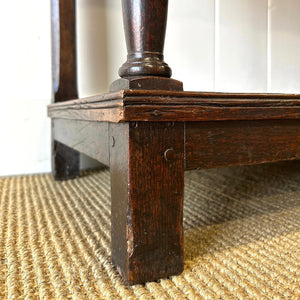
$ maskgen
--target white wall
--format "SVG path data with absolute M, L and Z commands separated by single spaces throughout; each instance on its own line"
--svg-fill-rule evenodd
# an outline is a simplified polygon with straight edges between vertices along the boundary
M 269 15 L 270 23 L 269 37 L 270 41 L 270 53 L 269 76 L 269 90 L 275 92 L 282 92 L 299 93 L 300 87 L 300 57 L 299 53 L 300 43 L 300 0 L 270 0 L 269 2 L 270 11 Z
M 0 120 L 0 175 L 50 171 L 50 123 L 46 116 L 46 106 L 50 103 L 51 93 L 50 28 L 50 1 L 33 0 L 23 1 L 12 0 L 1 2 L 0 15 L 0 35 L 1 39 L 0 54 L 0 95 L 1 99 Z
M 165 58 L 173 70 L 173 77 L 183 81 L 185 90 L 209 90 L 241 92 L 300 92 L 300 58 L 299 54 L 300 38 L 300 0 L 184 0 L 170 0 L 169 19 L 165 50 Z M 46 106 L 51 102 L 52 90 L 51 80 L 50 1 L 32 0 L 12 0 L 0 5 L 0 34 L 1 38 L 0 57 L 1 108 L 0 113 L 0 139 L 1 143 L 0 168 L 0 175 L 46 172 L 50 172 L 50 121 L 46 115 Z M 78 64 L 79 92 L 81 97 L 106 92 L 110 83 L 117 78 L 117 71 L 126 58 L 126 54 L 121 15 L 121 0 L 77 0 L 78 18 Z

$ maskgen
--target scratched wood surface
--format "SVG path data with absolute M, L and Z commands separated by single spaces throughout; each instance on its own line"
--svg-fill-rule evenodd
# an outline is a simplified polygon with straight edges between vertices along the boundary
M 62 119 L 53 119 L 53 133 L 55 140 L 92 158 L 109 167 L 109 158 L 108 135 L 108 122 L 93 122 Z
M 300 96 L 297 94 L 252 94 L 230 93 L 215 93 L 167 91 L 125 90 L 122 91 L 99 96 L 76 100 L 50 105 L 48 109 L 49 116 L 53 118 L 79 119 L 83 120 L 119 122 L 124 121 L 202 121 L 225 120 L 248 120 L 271 119 L 296 119 L 300 117 Z
M 183 269 L 183 229 L 182 220 L 184 177 L 184 128 L 183 123 L 170 124 L 166 123 L 140 122 L 132 122 L 120 124 L 110 124 L 110 162 L 112 206 L 112 258 L 122 276 L 131 284 L 141 283 L 181 273 Z
M 211 168 L 235 165 L 239 165 L 254 164 L 284 160 L 300 159 L 300 120 L 264 120 L 260 121 L 243 121 L 209 122 L 187 122 L 185 129 L 185 144 L 186 170 Z
M 55 145 L 64 148 L 58 148 L 61 162 L 60 170 L 66 170 L 64 179 L 76 175 L 78 161 L 69 159 L 70 146 L 103 162 L 109 162 L 111 173 L 112 217 L 112 259 L 121 275 L 131 284 L 142 283 L 181 273 L 183 269 L 183 240 L 182 213 L 184 182 L 184 169 L 209 168 L 240 164 L 251 164 L 300 158 L 299 133 L 300 123 L 300 94 L 266 94 L 182 92 L 182 82 L 170 80 L 171 70 L 164 60 L 163 51 L 167 17 L 168 0 L 157 1 L 149 0 L 122 0 L 125 32 L 128 54 L 127 60 L 119 70 L 119 75 L 124 78 L 111 84 L 111 93 L 77 100 L 75 46 L 75 0 L 63 0 L 59 5 L 64 21 L 60 23 L 60 68 L 65 67 L 54 82 L 58 84 L 55 97 L 57 101 L 74 99 L 70 101 L 52 104 L 48 108 L 48 114 L 53 119 L 54 133 L 58 140 Z M 250 0 L 249 7 L 244 5 L 244 13 L 255 6 Z M 251 69 L 253 65 L 245 61 L 245 55 L 241 55 L 244 64 Z M 244 22 L 244 17 L 234 12 L 234 16 Z M 215 42 L 227 41 L 226 34 Z M 253 32 L 253 27 L 248 25 L 256 19 L 251 19 L 247 26 Z M 217 72 L 214 77 L 218 79 L 223 73 Z M 225 4 L 226 11 L 230 13 L 230 7 Z M 234 44 L 226 43 L 229 48 Z M 251 72 L 253 80 L 257 79 Z M 73 162 L 69 166 L 66 161 Z M 241 5 L 240 1 L 232 0 Z M 53 0 L 57 5 L 59 0 Z M 237 19 L 232 19 L 235 25 Z M 244 83 L 250 83 L 247 78 Z M 222 19 L 215 19 L 217 23 Z

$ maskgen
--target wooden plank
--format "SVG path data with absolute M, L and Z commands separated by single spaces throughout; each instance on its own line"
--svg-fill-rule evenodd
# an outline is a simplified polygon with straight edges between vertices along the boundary
M 123 119 L 123 110 L 120 108 L 110 108 L 106 109 L 65 109 L 61 110 L 53 111 L 49 114 L 52 118 L 57 118 L 73 120 L 83 120 L 97 122 L 121 122 Z
M 201 169 L 235 165 L 254 164 L 284 160 L 300 159 L 300 120 L 267 120 L 265 121 L 242 121 L 220 122 L 207 122 L 203 123 L 195 122 L 187 122 L 186 127 L 185 136 L 186 169 L 190 170 L 198 168 Z
M 108 94 L 84 99 L 80 99 L 49 106 L 48 113 L 53 118 L 60 118 L 97 121 L 108 121 L 112 122 L 131 121 L 203 121 L 226 120 L 250 120 L 273 119 L 296 119 L 300 117 L 300 98 L 298 94 L 292 94 L 288 95 L 280 94 L 244 94 L 222 93 L 206 93 L 163 91 L 125 90 L 118 93 Z
M 175 106 L 154 106 L 146 105 L 148 106 L 139 105 L 137 106 L 131 106 L 125 107 L 123 121 L 127 121 L 131 120 L 138 121 L 209 121 L 245 120 L 254 120 L 277 119 L 300 119 L 300 107 L 225 107 L 221 107 L 201 106 L 193 105 L 183 106 L 179 105 Z
M 85 120 L 97 122 L 105 121 L 118 123 L 125 121 L 214 121 L 237 120 L 253 120 L 276 119 L 300 119 L 300 106 L 289 106 L 243 107 L 222 107 L 218 106 L 216 107 L 201 105 L 175 105 L 173 106 L 169 105 L 165 106 L 161 105 L 132 105 L 127 107 L 100 109 L 96 108 L 82 109 L 69 109 L 52 111 L 50 115 L 54 118 L 61 118 L 75 120 Z
M 112 198 L 112 258 L 118 270 L 127 281 L 132 284 L 142 283 L 181 273 L 183 269 L 183 229 L 182 220 L 184 177 L 184 131 L 183 123 L 167 124 L 169 123 L 131 122 L 122 124 L 110 124 L 110 134 L 112 141 L 110 149 L 111 188 Z
M 109 165 L 109 158 L 108 135 L 108 123 L 104 122 L 94 122 L 82 121 L 59 119 L 54 119 L 53 121 L 54 125 L 53 129 L 54 139 L 65 145 L 82 153 L 102 163 L 107 166 Z

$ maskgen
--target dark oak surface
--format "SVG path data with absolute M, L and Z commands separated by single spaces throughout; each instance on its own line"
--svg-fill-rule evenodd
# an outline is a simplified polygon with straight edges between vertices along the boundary
M 254 164 L 284 160 L 300 159 L 300 120 L 265 120 L 261 121 L 237 121 L 215 122 L 206 122 L 202 123 L 196 122 L 186 122 L 185 129 L 185 148 L 186 170 L 201 169 L 238 165 Z
M 184 170 L 295 159 L 300 159 L 300 94 L 260 94 L 184 92 L 182 82 L 170 78 L 172 69 L 164 62 L 163 50 L 167 19 L 168 0 L 122 0 L 125 34 L 128 53 L 127 60 L 118 72 L 122 78 L 112 83 L 109 94 L 74 100 L 77 96 L 75 30 L 75 0 L 52 0 L 53 12 L 53 59 L 55 103 L 48 106 L 48 114 L 52 118 L 53 132 L 53 173 L 56 179 L 69 179 L 79 175 L 79 155 L 76 149 L 111 167 L 112 223 L 112 259 L 121 275 L 131 284 L 141 283 L 177 274 L 183 270 L 183 238 L 182 215 L 184 180 Z
M 110 152 L 111 185 L 112 199 L 112 258 L 119 271 L 129 283 L 135 284 L 168 276 L 178 274 L 183 271 L 183 229 L 182 220 L 184 177 L 184 128 L 183 123 L 173 123 L 130 122 L 122 124 L 110 124 L 110 137 L 111 141 Z
M 300 159 L 300 120 L 254 120 L 250 121 L 234 121 L 182 122 L 184 126 L 185 164 L 185 170 L 212 168 L 232 165 L 253 164 L 283 160 Z M 105 122 L 92 122 L 75 120 L 59 119 L 54 119 L 54 133 L 55 137 L 58 141 L 83 153 L 97 160 L 106 165 L 109 165 L 109 158 L 108 149 L 113 141 L 109 138 L 108 129 L 109 123 Z M 163 124 L 172 124 L 172 122 L 160 122 Z
M 52 0 L 52 21 L 54 24 L 52 34 L 52 55 L 54 64 L 53 65 L 54 70 L 53 71 L 55 77 L 53 81 L 58 83 L 54 84 L 55 102 L 70 100 L 78 97 L 77 84 L 77 80 L 76 47 L 76 27 L 75 0 Z
M 108 129 L 108 122 L 95 122 L 81 121 L 61 119 L 54 119 L 53 124 L 53 133 L 55 140 L 92 158 L 109 167 L 109 152 Z
M 78 97 L 77 87 L 76 60 L 76 50 L 75 35 L 76 27 L 75 0 L 65 0 L 61 1 L 57 0 L 52 0 L 52 50 L 53 72 L 54 102 L 58 103 L 66 100 L 73 99 Z M 56 141 L 53 135 L 53 120 L 52 123 L 52 170 L 55 180 L 64 180 L 74 178 L 79 176 L 80 160 L 80 154 L 75 150 L 66 146 L 60 142 Z
M 144 77 L 139 77 L 121 78 L 113 82 L 110 87 L 110 92 L 120 92 L 123 90 L 148 90 L 153 91 L 153 90 L 176 91 L 183 91 L 183 83 L 179 81 L 172 79 L 163 77 L 153 76 L 142 76 Z
M 164 47 L 165 36 L 167 20 L 168 0 L 146 0 L 122 0 L 124 26 L 128 55 L 126 63 L 120 68 L 119 73 L 120 77 L 141 76 L 145 75 L 156 76 L 171 77 L 172 72 L 169 66 L 164 61 L 163 51 Z
M 187 92 L 173 91 L 121 90 L 123 91 L 88 98 L 75 100 L 57 104 L 50 105 L 48 110 L 49 114 L 52 118 L 62 118 L 95 121 L 108 121 L 112 122 L 133 121 L 198 121 L 231 120 L 248 120 L 271 119 L 298 119 L 300 116 L 300 95 L 288 94 L 246 94 L 224 93 Z

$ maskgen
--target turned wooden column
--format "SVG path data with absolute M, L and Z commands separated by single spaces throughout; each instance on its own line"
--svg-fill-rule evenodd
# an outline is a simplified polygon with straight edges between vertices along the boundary
M 184 90 L 181 82 L 171 79 L 172 70 L 164 60 L 163 54 L 167 22 L 168 0 L 122 0 L 124 27 L 128 54 L 127 60 L 119 70 L 119 74 L 124 80 L 118 80 L 111 85 L 111 91 L 115 91 L 128 88 L 135 89 L 166 90 Z
M 123 10 L 123 15 L 125 34 L 128 53 L 128 58 L 126 63 L 119 69 L 119 74 L 122 77 L 147 75 L 156 76 L 171 77 L 172 73 L 171 69 L 164 61 L 163 52 L 167 20 L 168 0 L 122 0 Z

